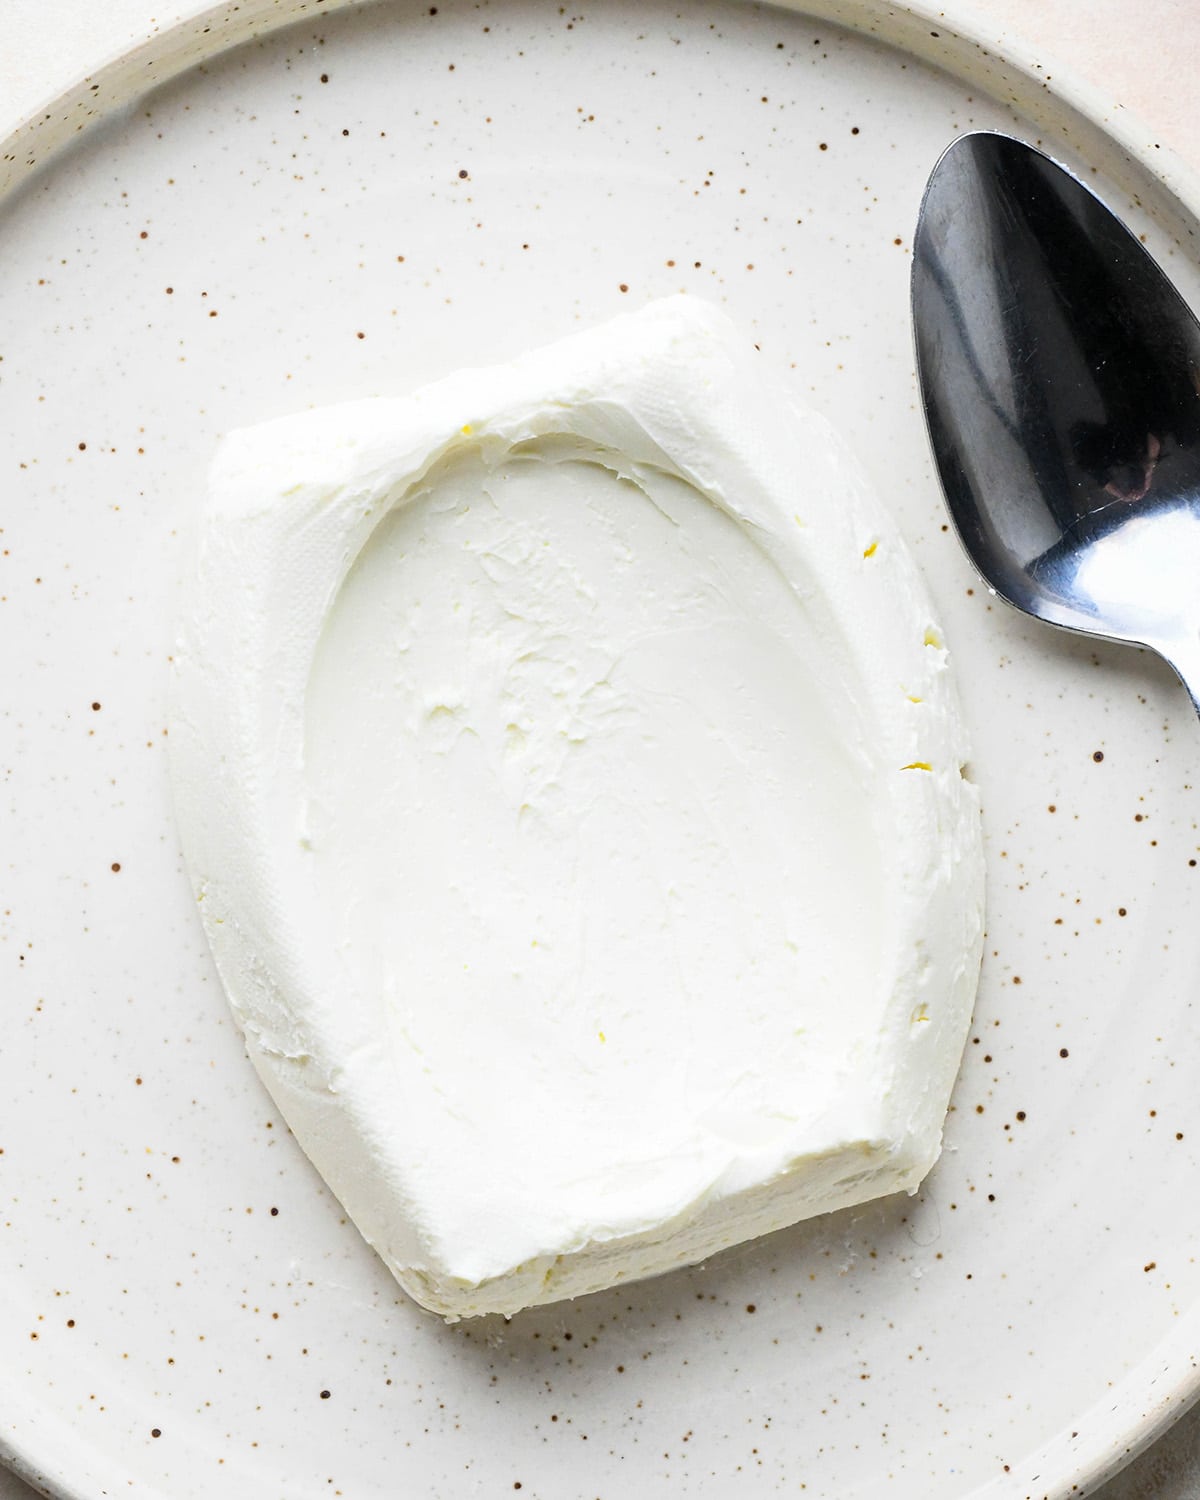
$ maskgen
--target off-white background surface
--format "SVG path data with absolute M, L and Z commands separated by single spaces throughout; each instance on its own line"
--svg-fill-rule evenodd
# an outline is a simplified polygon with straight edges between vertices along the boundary
M 1189 165 L 1200 172 L 1200 129 L 1196 127 L 1197 81 L 1200 77 L 1200 0 L 946 0 L 947 20 L 971 13 L 980 31 L 991 31 L 998 42 L 1007 37 L 1010 52 L 1064 64 L 1135 114 Z M 106 59 L 205 7 L 200 0 L 103 0 L 2 0 L 0 7 L 0 136 Z M 1198 1408 L 1157 1445 L 1101 1491 L 1101 1500 L 1200 1500 L 1200 1412 Z M 0 1500 L 28 1500 L 31 1491 L 0 1469 Z M 1027 47 L 1012 47 L 1013 36 L 1025 40 Z

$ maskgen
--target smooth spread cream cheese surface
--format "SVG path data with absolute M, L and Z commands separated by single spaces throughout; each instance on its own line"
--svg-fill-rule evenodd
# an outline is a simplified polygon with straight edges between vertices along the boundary
M 233 433 L 216 459 L 176 656 L 170 741 L 179 824 L 203 922 L 250 1055 L 302 1146 L 410 1295 L 447 1317 L 508 1312 L 660 1272 L 802 1218 L 916 1186 L 933 1163 L 970 1016 L 981 950 L 982 864 L 978 806 L 940 630 L 910 556 L 834 433 L 759 372 L 761 357 L 714 307 L 680 296 L 493 369 L 465 371 L 406 398 L 356 401 Z

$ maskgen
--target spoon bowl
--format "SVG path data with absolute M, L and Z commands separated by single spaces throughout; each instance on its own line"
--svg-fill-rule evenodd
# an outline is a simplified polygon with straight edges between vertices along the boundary
M 1000 133 L 978 132 L 959 137 L 938 160 L 925 191 L 914 242 L 912 301 L 918 377 L 933 453 L 953 523 L 972 562 L 992 590 L 1014 606 L 1053 625 L 1151 648 L 1170 662 L 1200 707 L 1200 323 L 1140 242 L 1088 188 L 1040 151 Z

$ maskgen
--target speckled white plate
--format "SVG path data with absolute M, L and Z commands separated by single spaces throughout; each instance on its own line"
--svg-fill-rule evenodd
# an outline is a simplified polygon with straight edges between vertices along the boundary
M 1066 1494 L 1111 1472 L 1193 1395 L 1200 1310 L 1196 990 L 1200 964 L 1200 732 L 1174 679 L 1153 659 L 1046 633 L 988 601 L 945 528 L 915 401 L 906 303 L 910 237 L 925 173 L 955 130 L 995 124 L 1045 141 L 1127 213 L 1194 301 L 1200 298 L 1190 212 L 1153 177 L 1154 145 L 1027 61 L 1005 62 L 917 10 L 826 0 L 819 7 L 861 29 L 740 3 L 408 3 L 352 9 L 246 0 L 114 63 L 8 145 L 11 187 L 0 213 L 3 715 L 0 738 L 4 1041 L 0 1056 L 0 1445 L 22 1472 L 56 1494 L 184 1497 L 642 1497 L 795 1495 L 953 1500 Z M 846 430 L 897 513 L 937 594 L 958 660 L 985 802 L 991 887 L 988 959 L 942 1161 L 923 1193 L 804 1225 L 681 1275 L 501 1321 L 444 1327 L 401 1296 L 290 1139 L 245 1060 L 203 943 L 176 848 L 165 773 L 163 704 L 177 559 L 216 437 L 229 426 L 352 394 L 407 389 L 467 362 L 490 361 L 680 287 L 726 302 L 777 368 Z M 125 102 L 67 153 L 60 140 L 100 107 Z M 234 49 L 231 44 L 299 14 L 299 24 Z

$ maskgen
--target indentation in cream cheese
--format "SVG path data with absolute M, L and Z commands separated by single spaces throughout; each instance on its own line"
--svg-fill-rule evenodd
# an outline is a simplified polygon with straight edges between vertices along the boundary
M 827 425 L 769 384 L 723 314 L 679 297 L 491 371 L 468 371 L 406 399 L 352 403 L 232 435 L 219 456 L 177 659 L 171 743 L 181 833 L 211 944 L 252 1057 L 308 1154 L 407 1290 L 446 1316 L 507 1311 L 667 1269 L 805 1216 L 917 1185 L 935 1158 L 978 973 L 982 884 L 978 812 L 939 627 L 902 542 Z

